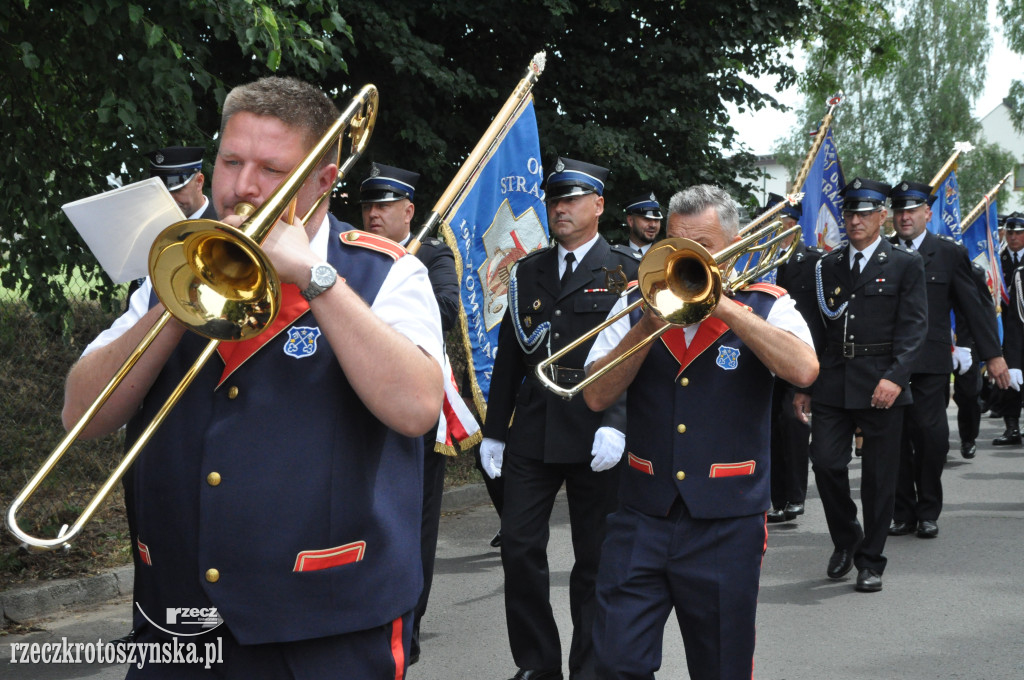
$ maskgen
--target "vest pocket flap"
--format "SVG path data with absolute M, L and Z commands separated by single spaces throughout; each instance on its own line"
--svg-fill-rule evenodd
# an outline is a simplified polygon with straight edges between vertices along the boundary
M 653 475 L 653 466 L 650 461 L 637 457 L 632 453 L 628 453 L 628 462 L 629 466 L 641 472 L 649 475 Z
M 366 545 L 365 541 L 358 541 L 349 544 L 320 550 L 308 550 L 298 553 L 293 571 L 298 572 L 316 571 L 357 562 L 363 559 Z
M 709 478 L 717 478 L 739 476 L 748 476 L 753 475 L 756 463 L 753 459 L 745 462 L 723 463 L 711 464 Z
M 613 292 L 601 292 L 595 291 L 575 296 L 573 300 L 573 311 L 577 313 L 600 312 L 606 315 L 614 305 L 619 296 Z

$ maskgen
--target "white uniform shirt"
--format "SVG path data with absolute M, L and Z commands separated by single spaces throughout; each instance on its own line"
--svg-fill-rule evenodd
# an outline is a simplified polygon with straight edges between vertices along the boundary
M 387 324 L 422 348 L 436 360 L 440 366 L 444 366 L 440 315 L 425 266 L 415 256 L 407 255 L 400 258 L 390 269 L 371 307 L 372 311 Z M 83 352 L 83 356 L 112 342 L 133 326 L 148 312 L 152 286 L 148 277 L 131 297 L 128 309 L 108 328 L 89 344 Z M 327 217 L 309 245 L 314 253 L 326 261 L 330 232 Z

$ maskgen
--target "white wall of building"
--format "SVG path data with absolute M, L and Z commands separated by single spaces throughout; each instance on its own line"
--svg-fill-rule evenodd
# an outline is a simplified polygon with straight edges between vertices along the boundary
M 1016 131 L 1010 119 L 1010 112 L 1006 104 L 1002 102 L 989 113 L 981 119 L 981 138 L 988 142 L 997 144 L 1013 154 L 1018 160 L 1009 201 L 1003 201 L 998 207 L 1000 214 L 1007 214 L 1014 211 L 1024 211 L 1024 135 Z

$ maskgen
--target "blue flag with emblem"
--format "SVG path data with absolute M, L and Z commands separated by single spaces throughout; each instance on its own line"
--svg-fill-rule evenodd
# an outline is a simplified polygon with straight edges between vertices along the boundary
M 479 413 L 484 414 L 498 342 L 498 328 L 506 310 L 509 277 L 512 266 L 523 256 L 548 244 L 549 235 L 541 185 L 543 178 L 538 131 L 532 97 L 510 124 L 508 131 L 459 201 L 452 208 L 441 229 L 442 237 L 454 250 L 462 297 L 461 323 L 474 401 Z
M 986 282 L 999 310 L 1009 300 L 1004 284 L 998 247 L 998 216 L 997 201 L 988 202 L 987 209 L 983 211 L 962 229 L 962 240 L 972 262 L 982 267 L 986 272 Z M 1001 316 L 997 313 L 1000 334 L 1002 338 Z
M 842 199 L 838 193 L 846 184 L 839 159 L 836 144 L 830 127 L 825 134 L 825 138 L 813 162 L 803 187 L 793 189 L 804 192 L 800 224 L 804 241 L 806 245 L 829 251 L 844 244 L 846 239 L 842 216 Z
M 936 200 L 931 206 L 932 216 L 927 226 L 928 230 L 937 234 L 949 236 L 959 243 L 963 242 L 961 227 L 961 217 L 958 185 L 955 171 L 951 171 L 935 190 Z

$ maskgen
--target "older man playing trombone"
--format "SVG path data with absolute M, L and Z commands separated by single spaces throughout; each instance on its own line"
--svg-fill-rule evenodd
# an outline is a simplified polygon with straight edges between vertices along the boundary
M 626 393 L 628 466 L 623 471 L 620 510 L 609 517 L 597 584 L 598 612 L 594 636 L 600 678 L 652 678 L 660 665 L 664 624 L 674 606 L 680 624 L 691 678 L 750 678 L 754 647 L 754 628 L 760 565 L 766 539 L 765 511 L 769 509 L 770 412 L 774 375 L 802 387 L 814 382 L 818 366 L 809 329 L 785 290 L 758 283 L 719 301 L 707 319 L 672 329 L 637 351 L 583 390 L 589 407 L 602 411 Z M 671 247 L 672 238 L 692 239 L 713 255 L 738 239 L 738 213 L 733 199 L 720 188 L 701 184 L 677 193 L 670 201 L 666 240 L 653 249 Z M 624 317 L 603 331 L 586 358 L 590 375 L 608 365 L 666 324 L 648 303 L 646 312 Z M 740 424 L 730 426 L 721 420 L 734 412 Z

